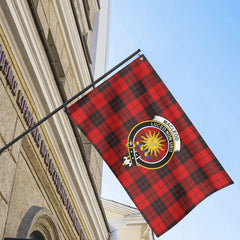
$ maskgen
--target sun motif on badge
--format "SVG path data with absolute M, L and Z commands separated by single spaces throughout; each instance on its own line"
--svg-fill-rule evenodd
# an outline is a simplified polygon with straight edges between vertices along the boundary
M 153 133 L 149 130 L 149 132 L 145 134 L 147 135 L 145 136 L 141 136 L 142 140 L 142 146 L 144 150 L 145 150 L 147 154 L 153 155 L 154 154 L 156 158 L 158 153 L 159 154 L 160 154 L 160 150 L 164 151 L 165 149 L 163 148 L 164 144 L 165 141 L 166 143 L 166 139 L 162 136 L 158 136 L 160 135 L 160 132 L 158 130 L 157 134 L 155 130 Z

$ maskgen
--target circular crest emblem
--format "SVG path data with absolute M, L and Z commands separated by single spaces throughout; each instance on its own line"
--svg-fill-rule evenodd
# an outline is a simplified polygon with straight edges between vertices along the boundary
M 172 158 L 175 152 L 180 150 L 180 138 L 178 133 L 175 127 L 167 119 L 157 116 L 152 120 L 144 121 L 138 124 L 133 128 L 129 134 L 127 144 L 129 155 L 126 157 L 124 157 L 124 165 L 128 165 L 130 166 L 134 165 L 141 166 L 148 169 L 157 169 L 162 167 L 168 163 Z

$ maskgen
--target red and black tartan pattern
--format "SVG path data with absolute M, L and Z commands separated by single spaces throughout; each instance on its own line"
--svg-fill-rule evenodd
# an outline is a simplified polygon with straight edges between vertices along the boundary
M 152 229 L 158 237 L 171 228 L 178 222 L 199 203 L 208 196 L 214 192 L 233 183 L 216 158 L 160 78 L 144 56 L 141 56 L 96 88 L 73 105 L 69 107 L 67 111 L 70 117 L 96 148 L 121 183 Z M 139 166 L 126 167 L 122 165 L 121 159 L 128 154 L 128 150 L 126 146 L 128 136 L 132 128 L 137 124 L 143 121 L 152 120 L 155 115 L 161 116 L 169 120 L 177 129 L 181 139 L 181 151 L 175 154 L 168 164 L 161 168 L 153 170 L 149 170 Z

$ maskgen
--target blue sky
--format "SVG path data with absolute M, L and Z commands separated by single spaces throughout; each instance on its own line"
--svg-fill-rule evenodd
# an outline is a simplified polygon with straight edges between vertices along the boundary
M 213 194 L 201 203 L 178 224 L 158 239 L 165 240 L 211 240 L 240 239 L 240 225 L 239 221 L 240 211 L 240 162 L 238 153 L 240 133 L 240 109 L 239 105 L 240 101 L 240 13 L 240 1 L 234 0 L 227 1 L 223 0 L 154 0 L 150 1 L 144 0 L 112 0 L 109 48 L 109 59 L 108 70 L 136 50 L 140 48 L 163 80 L 223 166 L 235 183 L 228 187 Z M 103 189 L 102 196 L 129 205 L 133 204 L 110 170 L 104 164 L 103 181 Z

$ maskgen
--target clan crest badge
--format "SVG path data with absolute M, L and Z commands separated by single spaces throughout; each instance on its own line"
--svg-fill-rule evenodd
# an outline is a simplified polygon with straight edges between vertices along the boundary
M 127 144 L 128 152 L 129 154 L 123 158 L 123 164 L 129 167 L 136 166 L 140 166 L 149 169 L 157 169 L 162 167 L 166 165 L 172 158 L 175 152 L 179 152 L 181 147 L 180 137 L 177 130 L 171 122 L 164 118 L 159 116 L 155 116 L 153 120 L 143 121 L 133 127 L 128 136 Z

